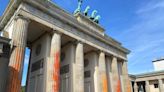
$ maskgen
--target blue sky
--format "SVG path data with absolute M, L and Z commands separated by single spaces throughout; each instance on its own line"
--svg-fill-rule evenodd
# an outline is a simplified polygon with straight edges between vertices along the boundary
M 101 16 L 102 17 L 100 23 L 106 30 L 106 33 L 110 36 L 114 38 L 123 44 L 124 48 L 125 47 L 132 51 L 131 52 L 128 56 L 128 65 L 129 73 L 134 74 L 142 73 L 147 72 L 153 71 L 153 67 L 152 62 L 153 59 L 158 58 L 164 56 L 164 11 L 164 0 L 84 0 L 84 2 L 82 7 L 83 11 L 84 9 L 89 4 L 91 8 L 90 12 L 96 9 Z M 56 0 L 52 1 L 54 2 L 59 6 L 63 8 L 67 11 L 71 13 L 76 9 L 78 0 Z M 1 16 L 8 2 L 8 0 L 0 0 L 0 14 Z M 26 55 L 25 62 L 25 71 L 27 71 L 28 57 L 30 56 Z M 26 84 L 23 80 L 22 85 Z M 26 72 L 24 72 L 24 76 L 25 76 Z M 29 51 L 26 52 L 29 53 Z M 22 78 L 24 78 L 25 81 L 25 77 Z

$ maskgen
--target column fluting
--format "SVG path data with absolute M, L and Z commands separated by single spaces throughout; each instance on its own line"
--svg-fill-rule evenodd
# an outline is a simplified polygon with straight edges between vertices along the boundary
M 100 92 L 108 92 L 108 84 L 106 70 L 106 66 L 105 53 L 104 52 L 100 52 L 99 57 L 99 72 L 100 80 L 99 78 L 100 82 L 100 86 L 99 84 L 100 88 Z
M 73 70 L 73 92 L 84 92 L 84 54 L 83 47 L 83 43 L 79 41 L 80 42 L 77 42 L 75 54 L 75 62 Z
M 21 84 L 23 68 L 24 62 L 25 52 L 27 40 L 27 35 L 28 29 L 29 19 L 26 18 L 22 16 L 17 16 L 15 20 L 13 32 L 12 37 L 12 50 L 9 63 L 9 78 L 7 88 L 7 92 L 20 92 L 21 90 Z
M 112 86 L 113 85 L 114 92 L 121 92 L 121 82 L 119 77 L 118 68 L 118 62 L 116 57 L 114 56 L 113 55 L 112 62 L 112 79 L 113 77 L 112 84 L 113 82 Z
M 46 69 L 46 92 L 59 92 L 60 86 L 60 61 L 61 45 L 61 34 L 59 33 L 53 33 L 51 43 L 50 56 L 48 62 L 47 60 Z

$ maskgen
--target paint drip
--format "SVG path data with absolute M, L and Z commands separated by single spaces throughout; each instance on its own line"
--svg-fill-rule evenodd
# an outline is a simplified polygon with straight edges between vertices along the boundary
M 53 79 L 55 83 L 54 82 L 53 88 L 54 92 L 59 92 L 60 78 L 60 54 L 58 51 L 56 54 L 55 52 L 54 59 L 54 66 L 53 73 L 54 71 L 53 75 Z

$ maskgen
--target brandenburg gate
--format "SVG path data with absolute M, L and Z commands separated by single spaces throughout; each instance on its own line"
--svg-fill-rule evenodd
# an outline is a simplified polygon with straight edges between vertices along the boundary
M 1 77 L 2 83 L 0 80 L 0 92 L 20 92 L 21 88 L 22 75 L 24 62 L 25 52 L 26 48 L 30 48 L 30 57 L 27 80 L 26 87 L 26 92 L 131 92 L 131 85 L 128 77 L 127 64 L 127 55 L 130 51 L 122 46 L 119 42 L 110 37 L 105 34 L 105 30 L 99 25 L 99 20 L 100 16 L 93 16 L 97 13 L 95 10 L 90 18 L 87 12 L 90 9 L 87 6 L 86 12 L 82 13 L 80 9 L 81 4 L 79 0 L 78 8 L 73 15 L 66 11 L 62 9 L 52 2 L 47 0 L 10 0 L 10 1 L 0 21 L 0 30 L 3 34 L 1 36 L 11 40 L 8 44 L 10 45 L 10 53 L 9 57 L 5 57 L 1 56 L 0 59 L 0 62 L 8 62 L 5 68 L 0 70 L 4 70 L 9 72 L 1 72 L 1 75 L 6 75 Z M 5 59 L 1 59 L 2 58 L 7 58 Z

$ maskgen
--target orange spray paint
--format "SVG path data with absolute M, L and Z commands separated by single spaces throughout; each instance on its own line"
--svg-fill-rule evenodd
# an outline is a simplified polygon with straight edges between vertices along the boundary
M 53 88 L 54 92 L 59 92 L 60 78 L 60 54 L 58 51 L 56 54 L 55 52 L 54 59 L 54 64 L 53 75 L 53 79 L 55 83 L 54 82 Z
M 116 88 L 116 92 L 121 92 L 121 83 L 119 79 L 117 82 Z
M 22 62 L 24 58 L 23 56 L 25 51 L 26 50 L 22 47 L 17 47 L 13 52 L 14 55 L 13 55 L 11 59 L 12 59 L 11 63 L 12 62 L 9 66 L 10 75 L 9 78 L 9 83 L 7 88 L 7 92 L 20 92 L 21 86 L 21 79 L 22 69 L 21 71 L 22 67 L 21 67 L 23 63 L 24 62 Z
M 127 92 L 131 92 L 131 86 L 130 82 L 128 82 L 127 91 Z
M 108 89 L 107 78 L 105 74 L 104 73 L 102 77 L 103 85 L 103 92 L 108 92 Z

